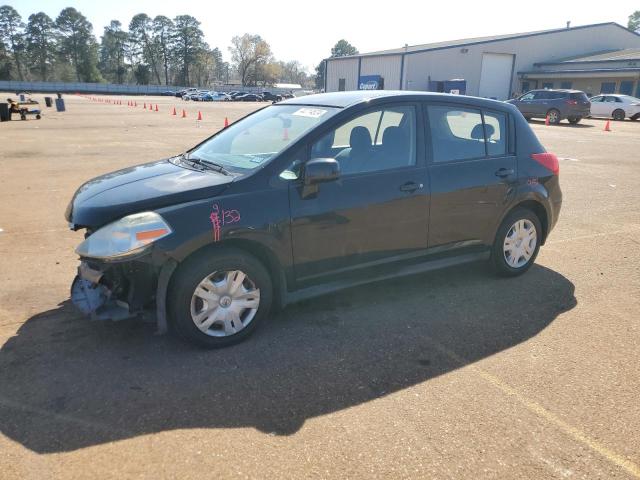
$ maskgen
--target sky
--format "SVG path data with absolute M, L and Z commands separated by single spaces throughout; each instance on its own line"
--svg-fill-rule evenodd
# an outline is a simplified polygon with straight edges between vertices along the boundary
M 71 6 L 77 9 L 89 19 L 99 40 L 104 28 L 113 19 L 119 20 L 126 27 L 134 14 L 145 13 L 152 17 L 162 14 L 171 18 L 181 14 L 188 14 L 198 18 L 209 46 L 220 48 L 226 60 L 231 60 L 228 48 L 232 36 L 247 33 L 258 34 L 269 43 L 276 58 L 283 61 L 298 60 L 311 72 L 320 60 L 329 56 L 331 47 L 341 38 L 345 38 L 361 52 L 381 50 L 411 45 L 481 36 L 532 31 L 564 27 L 569 20 L 572 26 L 613 21 L 626 26 L 629 15 L 635 10 L 640 10 L 640 0 L 620 0 L 604 4 L 600 2 L 538 0 L 534 3 L 524 3 L 484 0 L 441 2 L 377 1 L 324 0 L 320 2 L 302 2 L 298 0 L 223 2 L 192 0 L 186 2 L 159 0 L 0 0 L 0 5 L 7 4 L 13 6 L 22 16 L 25 22 L 30 14 L 43 11 L 54 19 L 63 8 Z

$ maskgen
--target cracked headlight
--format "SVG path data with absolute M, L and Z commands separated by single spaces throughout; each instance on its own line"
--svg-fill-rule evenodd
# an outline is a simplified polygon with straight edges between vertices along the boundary
M 75 250 L 79 256 L 100 259 L 116 259 L 138 253 L 150 244 L 170 234 L 172 230 L 160 215 L 154 212 L 142 212 L 124 217 L 101 228 L 84 240 Z

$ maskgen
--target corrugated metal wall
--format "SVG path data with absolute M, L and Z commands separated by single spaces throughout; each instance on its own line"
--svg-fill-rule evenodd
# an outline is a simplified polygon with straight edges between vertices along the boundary
M 467 80 L 467 94 L 477 96 L 479 92 L 482 57 L 483 53 L 502 53 L 515 54 L 515 62 L 512 80 L 512 91 L 519 91 L 518 71 L 534 70 L 534 63 L 558 60 L 579 55 L 584 55 L 599 51 L 614 50 L 633 47 L 640 47 L 640 37 L 613 25 L 601 25 L 588 28 L 567 30 L 542 35 L 525 37 L 462 47 L 456 47 L 407 55 L 405 61 L 405 88 L 411 90 L 427 90 L 429 76 L 434 80 L 444 80 L 454 78 L 463 78 Z
M 402 57 L 401 55 L 394 55 L 392 56 L 379 56 L 363 57 L 361 65 L 361 75 L 379 75 L 384 78 L 384 90 L 396 90 L 401 89 L 400 80 Z
M 511 90 L 517 91 L 519 87 L 518 71 L 526 71 L 534 69 L 534 63 L 558 60 L 573 56 L 585 55 L 601 51 L 640 47 L 640 37 L 614 25 L 606 24 L 585 28 L 562 30 L 546 34 L 464 46 L 459 46 L 405 55 L 404 66 L 404 75 L 400 86 L 401 55 L 362 57 L 361 75 L 382 75 L 385 79 L 385 89 L 427 90 L 429 80 L 445 80 L 460 78 L 467 80 L 467 95 L 478 95 L 483 53 L 503 53 L 515 55 L 515 63 L 511 80 Z M 338 78 L 345 78 L 347 90 L 357 90 L 358 58 L 352 58 L 347 60 L 330 59 L 327 63 L 327 91 L 338 91 Z
M 327 81 L 326 92 L 339 91 L 339 79 L 345 79 L 345 90 L 357 90 L 358 72 L 358 58 L 350 58 L 348 59 L 331 59 L 327 61 L 326 75 Z

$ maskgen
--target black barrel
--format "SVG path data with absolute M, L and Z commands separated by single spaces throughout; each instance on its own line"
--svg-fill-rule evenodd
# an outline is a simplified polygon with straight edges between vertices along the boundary
M 52 102 L 52 97 L 44 97 L 45 101 L 46 107 L 52 107 L 53 101 Z
M 64 99 L 60 98 L 57 98 L 55 101 L 56 107 L 56 111 L 59 112 L 64 112 L 65 110 L 65 106 Z
M 3 121 L 2 122 L 11 120 L 11 117 L 8 103 L 0 103 L 0 121 Z

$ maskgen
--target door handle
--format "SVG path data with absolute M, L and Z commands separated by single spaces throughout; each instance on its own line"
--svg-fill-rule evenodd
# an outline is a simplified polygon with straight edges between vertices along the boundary
M 413 182 L 407 182 L 399 187 L 401 191 L 406 192 L 413 192 L 424 187 L 422 183 L 418 184 Z
M 514 169 L 503 168 L 499 168 L 495 173 L 496 176 L 503 178 L 507 177 L 514 174 L 515 173 Z

